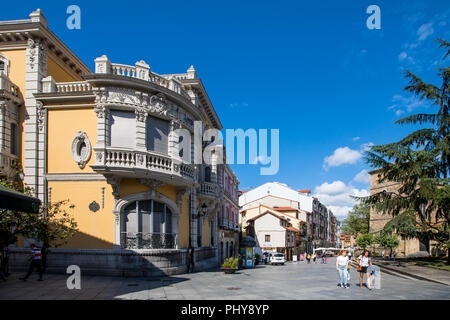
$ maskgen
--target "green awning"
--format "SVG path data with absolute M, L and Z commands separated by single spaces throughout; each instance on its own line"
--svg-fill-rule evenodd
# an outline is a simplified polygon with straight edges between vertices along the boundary
M 22 193 L 4 186 L 0 185 L 0 209 L 6 209 L 24 212 L 33 213 L 39 213 L 39 208 L 41 201 L 36 198 L 28 196 Z

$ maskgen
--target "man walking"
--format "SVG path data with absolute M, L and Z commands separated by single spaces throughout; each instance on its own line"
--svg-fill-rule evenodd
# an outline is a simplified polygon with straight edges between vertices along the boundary
M 28 279 L 28 278 L 32 273 L 35 267 L 37 269 L 39 273 L 39 277 L 38 281 L 43 281 L 42 277 L 43 273 L 41 264 L 42 258 L 40 249 L 35 246 L 35 244 L 31 244 L 30 246 L 31 250 L 30 261 L 31 261 L 28 272 L 25 277 L 19 279 L 25 281 Z

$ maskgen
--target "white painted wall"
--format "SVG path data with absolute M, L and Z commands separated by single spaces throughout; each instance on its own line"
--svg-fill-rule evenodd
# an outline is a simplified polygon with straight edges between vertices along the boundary
M 285 205 L 278 202 L 277 206 L 292 206 L 297 207 L 294 203 L 300 203 L 300 209 L 312 212 L 313 197 L 307 196 L 298 192 L 284 184 L 277 182 L 270 182 L 262 185 L 243 194 L 239 198 L 239 204 L 241 208 L 246 208 L 248 204 L 257 205 L 259 199 L 263 198 L 269 195 L 275 196 L 286 199 L 288 200 L 284 200 L 287 204 Z M 290 199 L 294 204 L 288 204 Z
M 268 213 L 255 220 L 255 232 L 259 246 L 262 247 L 285 247 L 285 243 L 286 231 L 280 224 L 280 219 L 276 217 L 269 213 Z M 265 235 L 270 235 L 271 239 L 270 243 L 265 243 Z

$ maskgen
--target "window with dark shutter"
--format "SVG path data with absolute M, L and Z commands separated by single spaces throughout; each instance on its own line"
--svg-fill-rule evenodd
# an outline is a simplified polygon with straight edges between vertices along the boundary
M 160 152 L 158 153 L 168 154 L 168 143 L 169 125 L 168 121 L 149 116 L 148 115 L 146 125 L 147 139 L 147 149 L 151 151 Z

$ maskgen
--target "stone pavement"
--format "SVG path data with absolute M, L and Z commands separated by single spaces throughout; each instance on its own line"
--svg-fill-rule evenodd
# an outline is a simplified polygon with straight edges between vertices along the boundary
M 370 291 L 366 288 L 359 288 L 359 275 L 355 270 L 351 270 L 350 289 L 337 288 L 338 277 L 334 258 L 329 258 L 328 264 L 306 264 L 305 262 L 289 263 L 283 266 L 258 266 L 254 269 L 239 270 L 236 274 L 227 275 L 218 270 L 212 270 L 190 274 L 186 274 L 156 279 L 89 276 L 81 276 L 81 290 L 67 290 L 66 281 L 69 275 L 46 275 L 43 282 L 36 281 L 38 277 L 36 273 L 25 282 L 18 279 L 24 274 L 15 274 L 10 276 L 7 282 L 0 282 L 0 299 L 64 300 L 69 299 L 98 300 L 111 299 L 204 300 L 216 299 L 221 300 L 241 299 L 245 300 L 306 299 L 342 299 L 349 300 L 372 299 L 433 299 L 450 300 L 450 286 L 414 279 L 407 279 L 382 273 L 381 290 L 374 290 Z
M 422 280 L 426 280 L 450 286 L 450 271 L 442 270 L 424 266 L 417 266 L 414 262 L 392 261 L 374 260 L 374 264 L 379 266 L 386 271 L 391 271 Z

